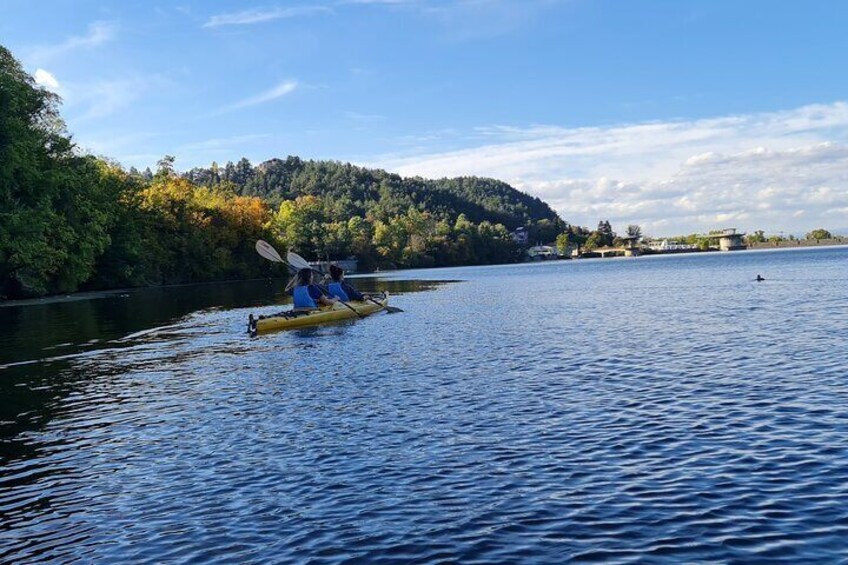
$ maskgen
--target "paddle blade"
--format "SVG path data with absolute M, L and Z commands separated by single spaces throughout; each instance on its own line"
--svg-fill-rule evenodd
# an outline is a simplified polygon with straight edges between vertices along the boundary
M 291 251 L 290 250 L 287 254 L 288 263 L 298 270 L 303 269 L 313 269 L 306 260 L 297 254 Z
M 280 255 L 273 246 L 263 240 L 258 240 L 255 247 L 258 254 L 267 259 L 274 262 L 284 262 Z

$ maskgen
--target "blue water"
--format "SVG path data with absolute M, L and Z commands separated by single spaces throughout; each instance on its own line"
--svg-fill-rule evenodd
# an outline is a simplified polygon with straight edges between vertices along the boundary
M 128 297 L 0 310 L 0 441 L 0 561 L 133 563 L 406 562 L 521 563 L 848 562 L 848 248 L 827 249 L 722 253 L 401 272 L 359 282 L 365 288 L 395 288 L 394 304 L 406 311 L 329 326 L 250 338 L 244 333 L 247 314 L 273 312 L 281 285 L 242 286 L 230 293 L 225 285 L 132 292 Z

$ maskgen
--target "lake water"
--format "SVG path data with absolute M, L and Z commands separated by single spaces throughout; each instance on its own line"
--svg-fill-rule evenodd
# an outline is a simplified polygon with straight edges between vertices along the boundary
M 357 281 L 365 289 L 388 288 L 404 311 L 328 326 L 250 338 L 245 334 L 247 313 L 273 313 L 284 283 L 268 281 L 141 290 L 104 298 L 22 307 L 0 307 L 0 562 L 36 561 L 121 563 L 414 562 L 844 562 L 848 559 L 848 248 L 687 255 L 400 272 Z

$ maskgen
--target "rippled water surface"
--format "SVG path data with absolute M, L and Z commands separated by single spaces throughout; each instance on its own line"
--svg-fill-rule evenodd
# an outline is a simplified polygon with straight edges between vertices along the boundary
M 405 312 L 249 339 L 244 330 L 247 314 L 274 312 L 282 284 L 262 282 L 138 291 L 72 302 L 0 308 L 0 561 L 135 563 L 398 562 L 846 562 L 848 545 L 848 248 L 690 255 L 403 272 L 358 282 L 364 288 L 389 288 Z

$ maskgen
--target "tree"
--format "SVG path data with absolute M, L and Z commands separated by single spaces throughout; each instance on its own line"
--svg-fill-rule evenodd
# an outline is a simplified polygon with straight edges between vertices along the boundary
M 597 231 L 593 231 L 588 237 L 585 242 L 584 247 L 589 250 L 592 250 L 606 245 L 605 240 L 605 236 Z
M 327 221 L 321 200 L 315 196 L 303 196 L 293 200 L 283 201 L 271 221 L 271 228 L 276 237 L 288 247 L 309 258 L 321 258 L 322 252 L 322 239 L 324 235 L 323 224 Z
M 598 235 L 597 240 L 599 245 L 597 245 L 598 247 L 603 246 L 610 246 L 613 244 L 616 234 L 614 233 L 608 220 L 599 222 L 597 233 Z
M 747 236 L 746 239 L 749 244 L 756 243 L 762 243 L 767 241 L 763 230 L 757 230 Z
M 556 246 L 558 251 L 560 255 L 567 255 L 571 247 L 571 236 L 570 232 L 563 232 L 557 236 L 556 241 Z
M 629 237 L 637 238 L 637 240 L 641 239 L 642 235 L 642 231 L 640 225 L 631 224 L 627 226 L 626 232 Z
M 254 174 L 253 168 L 249 160 L 243 157 L 237 163 L 234 168 L 234 176 L 231 180 L 240 186 L 243 186 L 250 182 Z
M 164 155 L 157 163 L 157 171 L 156 176 L 165 177 L 171 176 L 175 174 L 174 163 L 175 165 L 175 157 L 171 155 Z
M 805 238 L 809 240 L 833 239 L 833 236 L 829 231 L 822 228 L 818 228 L 806 234 Z
M 111 165 L 89 156 L 79 156 L 66 132 L 58 111 L 59 97 L 36 86 L 33 78 L 26 73 L 8 50 L 0 46 L 0 295 L 15 297 L 76 290 L 79 284 L 92 276 L 96 259 L 108 244 L 111 225 L 114 220 L 113 209 L 123 187 L 126 175 L 115 175 Z

